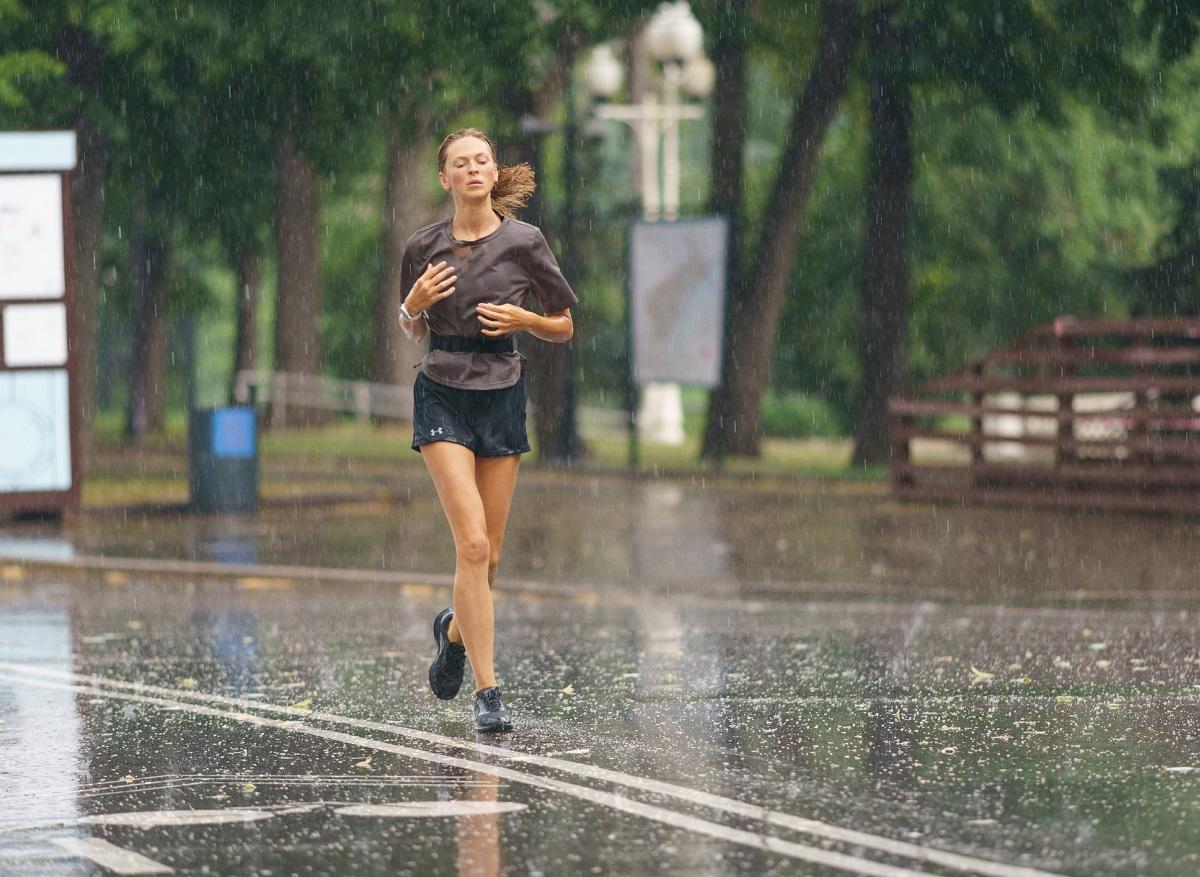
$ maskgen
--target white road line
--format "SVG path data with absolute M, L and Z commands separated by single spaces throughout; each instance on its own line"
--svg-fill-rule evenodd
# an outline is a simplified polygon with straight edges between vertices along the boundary
M 87 859 L 119 875 L 153 875 L 174 873 L 173 869 L 141 855 L 114 845 L 102 839 L 93 837 L 66 837 L 51 839 L 52 843 L 73 855 Z
M 0 662 L 0 670 L 21 674 L 29 674 L 206 703 L 214 703 L 250 710 L 390 734 L 399 737 L 529 764 L 572 775 L 632 788 L 816 837 L 848 843 L 913 860 L 988 877 L 1059 877 L 1051 872 L 1022 866 L 1016 866 L 891 839 L 806 818 L 698 790 L 568 760 L 514 752 L 508 749 L 470 742 L 396 725 L 349 718 L 334 714 L 272 705 L 259 701 L 156 686 L 40 668 L 35 666 Z
M 225 775 L 178 775 L 127 782 L 122 780 L 82 786 L 69 796 L 62 792 L 48 794 L 30 793 L 3 796 L 2 801 L 9 806 L 27 806 L 34 803 L 57 802 L 68 803 L 105 797 L 202 787 L 208 785 L 251 782 L 259 786 L 303 786 L 332 788 L 393 787 L 442 789 L 450 786 L 458 788 L 495 788 L 498 784 L 457 777 L 392 777 L 383 776 L 361 777 L 346 776 L 320 778 L 229 774 Z M 26 825 L 24 817 L 0 816 L 0 828 L 13 824 Z
M 88 686 L 9 676 L 6 681 L 46 688 L 101 696 L 178 710 L 385 752 L 407 758 L 470 771 L 490 774 L 509 781 L 557 793 L 687 831 L 771 853 L 867 877 L 927 877 L 926 873 L 750 832 L 630 799 L 611 792 L 605 792 L 492 764 L 439 754 L 364 737 L 237 712 L 230 712 L 200 705 L 119 691 L 97 690 Z

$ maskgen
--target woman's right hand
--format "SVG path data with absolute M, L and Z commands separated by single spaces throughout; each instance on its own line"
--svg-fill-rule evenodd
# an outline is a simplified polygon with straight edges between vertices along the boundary
M 432 305 L 451 295 L 455 290 L 456 275 L 453 267 L 442 261 L 436 264 L 429 264 L 424 272 L 416 281 L 404 302 L 408 311 L 413 317 L 417 317 Z

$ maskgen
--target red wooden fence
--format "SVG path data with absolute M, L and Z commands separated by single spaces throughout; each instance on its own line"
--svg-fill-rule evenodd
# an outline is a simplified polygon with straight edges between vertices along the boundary
M 1115 320 L 1062 317 L 976 359 L 957 371 L 925 382 L 906 394 L 888 400 L 894 492 L 902 498 L 962 501 L 1004 501 L 1023 504 L 1102 507 L 1155 511 L 1200 512 L 1200 317 Z

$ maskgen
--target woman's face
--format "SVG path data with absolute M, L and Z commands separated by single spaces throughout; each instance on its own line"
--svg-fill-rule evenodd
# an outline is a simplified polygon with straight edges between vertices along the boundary
M 442 187 L 451 194 L 455 201 L 470 201 L 489 197 L 498 176 L 498 170 L 490 148 L 486 142 L 476 137 L 468 136 L 454 141 L 447 149 L 445 163 L 439 175 Z

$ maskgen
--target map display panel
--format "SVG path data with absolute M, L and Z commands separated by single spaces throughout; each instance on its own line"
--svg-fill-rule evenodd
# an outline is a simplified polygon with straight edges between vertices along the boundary
M 0 176 L 0 300 L 62 298 L 65 290 L 65 275 L 61 177 L 57 174 Z
M 0 493 L 64 491 L 72 487 L 69 416 L 68 372 L 64 369 L 40 371 L 0 372 L 0 423 L 5 425 L 0 431 Z
M 710 387 L 718 385 L 720 378 L 724 315 L 727 226 L 723 217 L 671 222 L 634 222 L 630 246 L 630 282 L 634 345 L 634 372 L 636 383 L 667 382 Z

